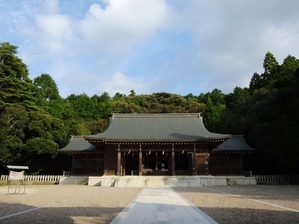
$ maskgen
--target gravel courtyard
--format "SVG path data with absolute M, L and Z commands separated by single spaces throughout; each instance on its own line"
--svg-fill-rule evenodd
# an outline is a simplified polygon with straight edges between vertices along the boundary
M 245 186 L 221 186 L 194 188 L 174 188 L 175 190 L 200 209 L 212 218 L 219 223 L 241 223 L 260 224 L 264 223 L 279 224 L 292 224 L 299 223 L 299 186 L 283 185 L 249 185 Z
M 74 223 L 78 224 L 87 223 L 108 223 L 112 221 L 138 194 L 142 188 L 115 188 L 72 185 L 47 185 L 45 186 L 27 185 L 25 194 L 7 194 L 7 186 L 0 186 L 0 223 Z M 255 186 L 223 186 L 188 188 L 174 188 L 174 190 L 180 194 L 212 218 L 219 223 L 299 223 L 299 186 L 280 185 L 276 186 L 272 185 L 257 185 Z

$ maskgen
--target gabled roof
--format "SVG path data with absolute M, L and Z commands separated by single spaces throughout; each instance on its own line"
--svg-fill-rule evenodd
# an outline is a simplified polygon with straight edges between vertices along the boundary
M 220 134 L 209 132 L 205 127 L 201 116 L 197 113 L 165 113 L 163 114 L 113 114 L 111 118 L 109 127 L 105 132 L 94 135 L 84 136 L 85 139 L 91 142 L 93 141 L 114 142 L 140 142 L 144 141 L 161 142 L 194 142 L 229 139 L 232 135 L 224 134 Z
M 96 146 L 95 146 L 91 144 L 82 137 L 84 136 L 72 136 L 70 142 L 63 148 L 57 150 L 60 152 L 66 152 L 64 153 L 71 152 L 80 152 L 84 151 L 84 152 L 88 151 L 92 151 L 96 149 Z
M 9 169 L 20 170 L 18 169 L 22 170 L 26 170 L 30 168 L 27 166 L 23 166 L 11 165 L 7 165 L 8 170 Z
M 225 142 L 221 144 L 211 151 L 214 152 L 251 152 L 256 150 L 257 149 L 253 148 L 246 144 L 245 140 L 242 135 L 233 135 L 232 137 Z

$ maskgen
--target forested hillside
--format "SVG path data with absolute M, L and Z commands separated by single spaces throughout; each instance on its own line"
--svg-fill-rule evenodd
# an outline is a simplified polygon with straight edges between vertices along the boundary
M 232 93 L 225 94 L 219 89 L 197 95 L 190 94 L 183 96 L 169 93 L 137 94 L 132 89 L 129 95 L 118 93 L 111 97 L 107 92 L 96 93 L 91 97 L 83 93 L 79 95 L 72 94 L 65 98 L 61 97 L 55 81 L 49 74 L 43 74 L 30 81 L 28 68 L 17 55 L 17 47 L 7 43 L 0 43 L 0 173 L 6 172 L 4 168 L 7 164 L 26 165 L 30 166 L 30 172 L 42 174 L 61 174 L 62 170 L 70 168 L 70 158 L 66 155 L 57 155 L 57 149 L 66 145 L 71 135 L 84 135 L 102 132 L 108 127 L 109 117 L 114 113 L 202 113 L 206 127 L 209 131 L 222 133 L 243 134 L 249 145 L 258 149 L 255 155 L 245 156 L 245 168 L 252 169 L 255 174 L 299 174 L 299 147 L 296 140 L 299 135 L 299 60 L 291 56 L 286 57 L 280 66 L 271 52 L 266 53 L 263 65 L 265 71 L 261 74 L 254 73 L 249 84 L 249 88 L 236 87 Z

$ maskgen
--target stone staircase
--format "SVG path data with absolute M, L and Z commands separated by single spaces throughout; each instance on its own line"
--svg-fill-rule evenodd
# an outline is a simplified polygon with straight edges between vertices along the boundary
M 91 176 L 88 179 L 88 185 L 94 186 L 115 187 L 166 187 L 164 186 L 173 187 L 196 187 L 200 186 L 205 187 L 205 186 L 228 185 L 256 185 L 255 177 L 231 176 L 103 176 L 99 177 Z

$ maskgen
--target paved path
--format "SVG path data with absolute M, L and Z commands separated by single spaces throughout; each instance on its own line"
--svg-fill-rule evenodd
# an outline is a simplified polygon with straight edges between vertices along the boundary
M 166 187 L 162 187 L 160 188 L 144 188 L 130 204 L 110 223 L 113 224 L 164 224 L 168 223 L 172 224 L 176 223 L 177 224 L 186 223 L 191 224 L 195 223 L 206 224 L 215 224 L 216 222 L 176 192 L 172 188 Z

